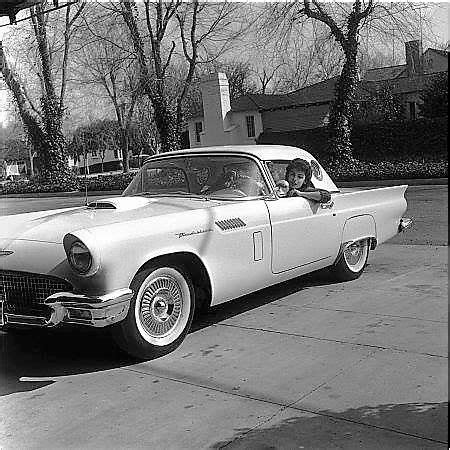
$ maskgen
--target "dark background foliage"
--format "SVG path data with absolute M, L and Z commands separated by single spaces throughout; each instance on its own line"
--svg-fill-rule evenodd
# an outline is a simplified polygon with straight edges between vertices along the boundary
M 432 161 L 438 161 L 447 160 L 448 116 L 429 119 L 425 118 L 412 121 L 388 121 L 375 123 L 355 124 L 351 137 L 353 146 L 353 153 L 355 158 L 362 161 L 398 160 L 419 161 L 427 160 Z M 290 145 L 302 148 L 310 152 L 322 162 L 327 159 L 327 149 L 328 131 L 325 127 L 316 129 L 274 133 L 267 132 L 262 134 L 258 140 L 258 144 L 267 144 Z

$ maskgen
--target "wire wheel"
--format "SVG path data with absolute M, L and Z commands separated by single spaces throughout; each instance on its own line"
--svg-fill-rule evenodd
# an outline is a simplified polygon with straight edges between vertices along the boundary
M 153 345 L 160 346 L 165 346 L 170 344 L 178 338 L 184 331 L 188 323 L 191 307 L 191 296 L 189 287 L 185 279 L 181 273 L 175 269 L 170 267 L 164 267 L 156 270 L 149 275 L 143 282 L 137 294 L 135 305 L 135 317 L 136 325 L 143 339 Z
M 354 243 L 348 246 L 344 251 L 343 256 L 347 266 L 352 272 L 357 273 L 361 271 L 364 267 L 366 263 L 368 252 L 368 240 L 366 239 Z

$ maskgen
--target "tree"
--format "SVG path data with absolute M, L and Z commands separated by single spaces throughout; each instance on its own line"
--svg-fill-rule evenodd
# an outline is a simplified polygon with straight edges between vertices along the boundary
M 160 0 L 155 3 L 145 0 L 144 5 L 146 34 L 148 33 L 150 44 L 150 51 L 146 52 L 143 34 L 140 30 L 139 11 L 134 1 L 120 1 L 120 11 L 129 31 L 135 54 L 138 62 L 140 83 L 142 90 L 151 101 L 154 113 L 155 122 L 163 152 L 179 149 L 183 120 L 183 105 L 191 85 L 202 53 L 207 56 L 206 42 L 215 35 L 215 44 L 221 41 L 227 42 L 229 35 L 236 35 L 234 13 L 239 6 L 227 3 L 200 3 L 196 0 L 191 3 L 184 3 L 179 0 L 164 2 Z M 186 69 L 181 80 L 178 76 L 174 63 L 176 57 L 183 62 Z M 181 52 L 174 52 L 181 45 Z
M 354 100 L 358 79 L 358 67 L 357 62 L 359 33 L 363 22 L 373 11 L 373 1 L 369 0 L 364 8 L 360 0 L 354 1 L 351 11 L 347 16 L 344 26 L 340 26 L 325 8 L 315 0 L 304 0 L 304 7 L 303 12 L 308 18 L 316 20 L 326 25 L 335 39 L 341 47 L 345 56 L 345 61 L 340 75 L 336 85 L 336 96 L 331 108 L 329 125 L 330 133 L 330 147 L 332 159 L 337 160 L 341 163 L 348 159 L 352 159 L 351 128 Z
M 257 88 L 255 83 L 252 79 L 254 75 L 254 70 L 248 61 L 229 60 L 227 61 L 215 61 L 211 66 L 211 70 L 215 72 L 221 72 L 226 73 L 229 85 L 230 97 L 233 100 L 241 96 L 248 94 L 253 94 L 257 92 Z
M 64 25 L 61 66 L 59 67 L 60 76 L 59 93 L 55 81 L 57 71 L 54 65 L 55 58 L 49 40 L 47 30 L 49 20 L 44 8 L 48 3 L 44 0 L 30 8 L 32 25 L 32 29 L 39 58 L 38 62 L 41 91 L 40 98 L 40 107 L 33 101 L 19 75 L 10 65 L 6 57 L 4 49 L 0 42 L 0 69 L 3 74 L 6 84 L 13 97 L 30 143 L 38 156 L 39 177 L 42 182 L 65 185 L 73 183 L 74 179 L 68 167 L 66 144 L 62 131 L 62 127 L 64 116 L 64 101 L 67 79 L 67 70 L 70 51 L 70 40 L 74 25 L 85 6 L 84 1 L 76 7 L 74 13 L 71 5 L 67 6 Z
M 419 104 L 419 110 L 421 115 L 427 118 L 443 117 L 448 115 L 448 72 L 444 72 L 434 77 L 432 81 L 428 83 L 421 95 L 422 104 Z
M 126 34 L 117 21 L 117 14 L 112 14 L 109 9 L 102 8 L 100 3 L 96 9 L 92 9 L 90 16 L 84 20 L 86 29 L 81 38 L 84 42 L 76 56 L 78 77 L 80 84 L 100 87 L 113 107 L 117 122 L 120 128 L 123 171 L 128 173 L 129 167 L 129 130 L 141 91 L 137 78 L 138 68 L 133 54 L 122 44 L 128 40 Z
M 284 24 L 284 30 L 296 27 L 301 31 L 300 35 L 304 36 L 311 32 L 311 28 L 306 27 L 308 23 L 315 23 L 321 26 L 320 33 L 328 32 L 328 38 L 335 40 L 343 56 L 340 73 L 335 88 L 335 97 L 330 111 L 329 132 L 329 156 L 331 161 L 335 161 L 341 164 L 346 160 L 353 161 L 351 139 L 352 118 L 354 114 L 356 89 L 359 78 L 358 61 L 358 54 L 362 37 L 368 42 L 376 36 L 378 41 L 383 38 L 392 41 L 392 30 L 396 31 L 395 38 L 404 41 L 406 37 L 411 37 L 416 32 L 422 13 L 418 14 L 418 7 L 408 3 L 376 3 L 372 0 L 354 0 L 351 4 L 337 3 L 333 2 L 327 3 L 316 0 L 304 0 L 300 2 L 295 2 L 268 7 L 270 17 L 266 22 L 269 26 L 269 32 L 281 27 L 279 23 Z M 284 32 L 289 38 L 289 33 Z
M 97 120 L 85 125 L 78 127 L 74 132 L 68 148 L 71 156 L 77 161 L 82 156 L 87 168 L 88 155 L 98 155 L 101 160 L 101 171 L 104 172 L 104 161 L 108 152 L 112 152 L 116 155 L 119 155 L 121 149 L 122 133 L 121 125 L 117 121 L 105 119 L 107 120 Z M 143 134 L 141 126 L 136 123 L 131 123 L 128 128 L 128 139 L 131 147 L 134 151 L 134 155 L 145 154 L 152 154 L 151 142 L 149 142 Z

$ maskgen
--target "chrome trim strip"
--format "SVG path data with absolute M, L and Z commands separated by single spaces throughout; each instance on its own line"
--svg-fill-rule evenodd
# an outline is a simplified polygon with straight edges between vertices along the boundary
M 76 294 L 68 292 L 60 292 L 53 294 L 46 298 L 43 304 L 50 304 L 57 302 L 83 304 L 90 308 L 103 308 L 106 301 L 109 304 L 114 304 L 123 301 L 123 297 L 130 297 L 134 293 L 128 288 L 124 288 L 99 296 L 88 296 L 81 294 Z

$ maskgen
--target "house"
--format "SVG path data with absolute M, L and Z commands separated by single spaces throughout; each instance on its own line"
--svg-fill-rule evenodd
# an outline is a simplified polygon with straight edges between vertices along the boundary
M 109 148 L 96 149 L 94 146 L 93 149 L 85 154 L 81 154 L 76 157 L 72 156 L 69 156 L 68 161 L 69 167 L 73 169 L 77 173 L 84 174 L 86 169 L 86 174 L 98 173 L 104 171 L 112 171 L 121 170 L 122 164 L 122 153 L 120 149 L 107 149 Z
M 246 95 L 230 102 L 228 83 L 225 74 L 215 74 L 204 80 L 201 86 L 202 100 L 202 108 L 192 113 L 188 121 L 189 145 L 193 148 L 214 145 L 267 143 L 271 142 L 276 134 L 313 130 L 327 125 L 331 104 L 334 100 L 337 77 L 331 78 L 283 95 Z M 392 93 L 401 99 L 407 119 L 415 119 L 418 114 L 418 106 L 421 92 L 437 73 L 448 72 L 448 52 L 430 48 L 423 52 L 421 41 L 405 42 L 405 64 L 371 69 L 359 83 L 357 90 L 357 100 L 363 103 L 384 84 L 388 84 Z

